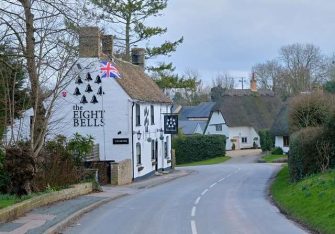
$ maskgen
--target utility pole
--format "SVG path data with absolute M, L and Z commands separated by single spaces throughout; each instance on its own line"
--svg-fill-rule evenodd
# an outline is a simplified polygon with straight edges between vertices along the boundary
M 244 82 L 246 82 L 246 79 L 244 77 L 240 77 L 242 78 L 238 81 L 242 83 L 242 91 L 244 88 Z

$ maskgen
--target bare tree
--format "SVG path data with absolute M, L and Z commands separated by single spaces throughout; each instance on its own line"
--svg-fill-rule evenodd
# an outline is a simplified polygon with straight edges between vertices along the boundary
M 29 81 L 28 83 L 30 91 L 30 105 L 33 109 L 33 116 L 31 126 L 30 151 L 32 159 L 36 160 L 42 148 L 55 102 L 60 93 L 67 84 L 69 80 L 69 72 L 75 63 L 77 56 L 76 50 L 77 34 L 69 28 L 74 28 L 81 17 L 77 8 L 78 2 L 74 2 L 63 0 L 1 0 L 0 17 L 0 37 L 4 40 L 10 41 L 10 46 L 16 53 L 12 55 L 22 59 L 24 68 Z
M 320 48 L 315 46 L 311 44 L 294 44 L 282 47 L 280 50 L 279 58 L 285 70 L 286 77 L 285 78 L 286 82 L 290 85 L 290 94 L 296 94 L 302 91 L 311 91 L 316 85 L 320 85 L 327 77 L 327 62 L 325 56 L 321 52 Z
M 220 73 L 213 79 L 212 80 L 212 87 L 220 87 L 224 89 L 234 89 L 235 85 L 235 79 L 230 74 L 226 73 Z
M 322 140 L 321 140 L 316 144 L 317 152 L 318 152 L 317 159 L 318 163 L 320 167 L 320 171 L 323 172 L 324 172 L 329 169 L 331 156 L 332 152 L 332 147 L 330 142 Z
M 268 62 L 256 64 L 252 69 L 255 74 L 257 78 L 257 84 L 258 88 L 263 89 L 267 89 L 275 91 L 278 85 L 278 81 L 280 74 L 281 73 L 283 69 L 282 67 L 277 60 L 269 60 Z

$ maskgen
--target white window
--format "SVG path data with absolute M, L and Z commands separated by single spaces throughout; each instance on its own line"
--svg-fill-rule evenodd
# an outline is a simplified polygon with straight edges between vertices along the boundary
M 155 160 L 155 142 L 153 139 L 151 142 L 151 159 L 154 160 Z
M 242 137 L 242 143 L 247 143 L 247 137 Z
M 214 126 L 216 127 L 216 131 L 222 131 L 222 124 L 218 124 Z
M 142 144 L 138 143 L 136 145 L 136 153 L 137 165 L 141 165 L 141 145 Z
M 151 121 L 151 125 L 154 125 L 155 124 L 154 117 L 154 107 L 152 104 L 150 107 Z
M 136 110 L 136 126 L 140 126 L 141 125 L 140 122 L 140 105 L 138 104 L 137 103 L 135 108 Z

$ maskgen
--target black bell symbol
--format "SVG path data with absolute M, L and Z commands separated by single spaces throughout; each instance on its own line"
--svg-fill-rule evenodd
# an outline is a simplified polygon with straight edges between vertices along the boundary
M 81 95 L 81 93 L 78 87 L 77 88 L 76 86 L 75 91 L 73 95 L 77 96 Z
M 93 80 L 90 73 L 87 73 L 86 78 L 87 81 L 92 81 Z
M 78 78 L 75 83 L 78 84 L 82 84 L 83 82 L 81 78 L 82 77 L 78 77 Z
M 85 92 L 89 93 L 94 91 L 92 89 L 90 85 L 91 84 L 88 84 L 85 91 Z
M 83 95 L 81 100 L 80 103 L 84 104 L 88 103 L 86 98 L 85 95 Z
M 99 102 L 98 101 L 95 95 L 93 95 L 91 102 L 91 103 L 95 104 Z
M 97 93 L 99 95 L 103 95 L 105 93 L 102 91 L 102 87 L 100 86 Z
M 100 84 L 101 83 L 101 79 L 99 75 L 96 77 L 95 83 Z

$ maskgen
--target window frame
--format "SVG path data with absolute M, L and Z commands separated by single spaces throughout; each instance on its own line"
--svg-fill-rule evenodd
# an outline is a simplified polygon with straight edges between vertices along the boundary
M 141 162 L 142 161 L 141 154 L 141 145 L 138 141 L 138 143 L 136 143 L 136 164 L 138 165 L 142 165 Z
M 242 136 L 241 141 L 243 144 L 247 144 L 248 142 L 248 141 L 247 137 L 243 137 Z
M 154 105 L 150 105 L 150 118 L 151 122 L 150 120 L 151 124 L 151 125 L 155 125 L 155 115 L 154 117 L 155 114 L 154 109 Z
M 140 104 L 136 103 L 135 108 L 135 120 L 136 126 L 141 126 L 141 117 Z
M 289 139 L 290 141 L 289 136 L 283 136 L 283 146 L 285 147 L 289 147 Z
M 222 128 L 223 130 L 222 125 L 223 124 L 217 124 L 216 123 L 215 128 L 217 132 L 222 132 Z

